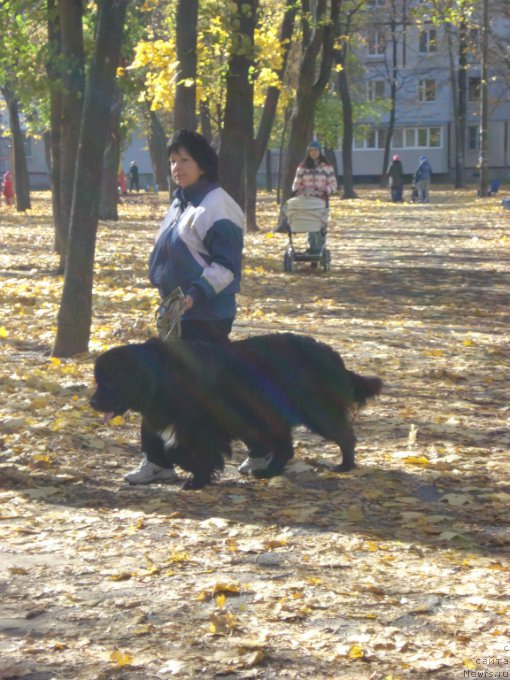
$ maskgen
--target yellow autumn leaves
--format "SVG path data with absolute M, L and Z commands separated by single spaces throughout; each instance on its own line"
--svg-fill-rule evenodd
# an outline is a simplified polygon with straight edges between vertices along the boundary
M 221 107 L 225 86 L 225 66 L 233 49 L 242 49 L 242 45 L 233 46 L 233 38 L 237 33 L 230 13 L 235 13 L 237 8 L 234 2 L 232 7 L 223 12 L 213 11 L 204 6 L 202 12 L 197 41 L 197 56 L 198 62 L 196 82 L 190 81 L 183 83 L 187 86 L 196 85 L 198 101 L 217 101 Z M 136 45 L 134 60 L 127 70 L 144 74 L 146 91 L 140 95 L 141 100 L 148 98 L 154 110 L 172 111 L 174 106 L 176 79 L 179 65 L 176 57 L 175 34 L 168 23 L 168 37 L 164 39 L 143 39 Z M 263 103 L 268 87 L 280 87 L 281 84 L 276 74 L 283 62 L 283 47 L 278 35 L 282 8 L 274 7 L 265 8 L 262 2 L 261 22 L 255 33 L 256 68 L 254 74 L 254 101 L 256 106 Z M 123 70 L 117 76 L 125 76 L 127 71 Z

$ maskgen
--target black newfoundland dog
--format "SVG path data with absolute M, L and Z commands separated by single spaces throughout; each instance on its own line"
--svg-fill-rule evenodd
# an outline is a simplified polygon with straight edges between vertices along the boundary
M 132 344 L 110 349 L 97 358 L 95 366 L 96 391 L 90 400 L 92 408 L 104 413 L 107 420 L 130 409 L 142 413 L 142 428 L 159 436 L 165 443 L 164 456 L 144 449 L 149 460 L 165 467 L 175 464 L 192 473 L 183 488 L 194 489 L 204 487 L 224 466 L 224 456 L 230 456 L 232 440 L 241 439 L 254 457 L 267 456 L 272 460 L 265 469 L 252 471 L 256 477 L 270 477 L 280 474 L 293 455 L 292 427 L 302 425 L 340 446 L 343 461 L 335 469 L 342 472 L 353 468 L 356 439 L 349 418 L 350 411 L 364 404 L 367 399 L 381 393 L 382 381 L 376 377 L 364 377 L 346 369 L 340 355 L 328 346 L 309 337 L 290 333 L 257 336 L 222 344 L 177 341 L 169 343 L 154 338 L 142 344 Z

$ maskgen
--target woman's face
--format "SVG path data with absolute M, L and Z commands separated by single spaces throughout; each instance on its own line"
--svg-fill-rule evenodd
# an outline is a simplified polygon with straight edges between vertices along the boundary
M 319 149 L 315 147 L 311 147 L 308 151 L 309 156 L 315 161 L 319 158 L 320 154 L 320 153 Z
M 170 168 L 172 179 L 179 187 L 184 188 L 188 187 L 194 184 L 204 175 L 203 171 L 185 148 L 181 148 L 171 153 L 169 159 Z

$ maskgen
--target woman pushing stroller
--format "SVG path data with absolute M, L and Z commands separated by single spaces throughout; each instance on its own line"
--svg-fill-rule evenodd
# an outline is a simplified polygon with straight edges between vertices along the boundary
M 333 166 L 328 162 L 322 152 L 321 146 L 318 141 L 314 140 L 308 145 L 307 154 L 298 167 L 292 186 L 292 190 L 296 195 L 318 197 L 325 201 L 327 208 L 329 204 L 329 196 L 337 191 L 337 180 Z M 319 254 L 325 242 L 325 234 L 322 230 L 308 233 L 309 254 Z

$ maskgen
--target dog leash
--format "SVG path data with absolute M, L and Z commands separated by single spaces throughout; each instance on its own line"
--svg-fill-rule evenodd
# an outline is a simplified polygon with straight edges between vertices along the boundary
M 165 342 L 175 339 L 180 338 L 181 334 L 181 318 L 184 312 L 183 306 L 185 297 L 180 286 L 171 292 L 160 304 L 155 315 L 157 328 L 159 337 Z

